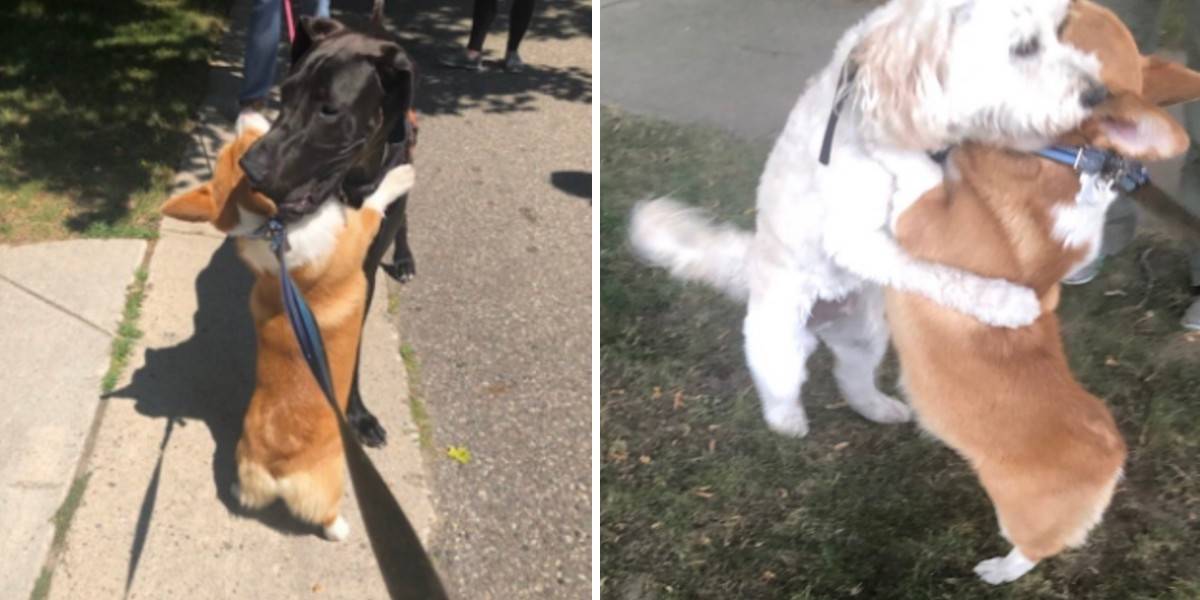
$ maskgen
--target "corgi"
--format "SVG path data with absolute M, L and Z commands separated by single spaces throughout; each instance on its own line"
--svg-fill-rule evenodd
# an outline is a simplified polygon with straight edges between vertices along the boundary
M 238 477 L 232 493 L 246 509 L 258 509 L 281 497 L 294 516 L 321 527 L 327 540 L 344 540 L 350 529 L 339 511 L 344 486 L 343 455 L 336 418 L 303 357 L 282 305 L 278 262 L 266 239 L 251 237 L 277 210 L 269 198 L 252 190 L 237 161 L 270 127 L 266 120 L 254 115 L 239 118 L 236 138 L 219 153 L 212 181 L 167 200 L 162 213 L 186 221 L 212 223 L 218 230 L 237 237 L 237 252 L 256 277 L 250 296 L 250 308 L 257 334 L 256 384 L 236 450 Z M 388 205 L 412 189 L 415 174 L 412 165 L 403 165 L 388 172 L 376 191 L 367 197 L 358 211 L 333 198 L 327 199 L 315 212 L 288 227 L 288 249 L 285 255 L 291 277 L 311 307 L 323 338 L 339 409 L 345 411 L 361 332 L 367 285 L 362 264 Z
M 1037 156 L 969 143 L 953 150 L 948 158 L 945 181 L 895 217 L 893 229 L 901 246 L 917 258 L 1028 286 L 1038 294 L 1043 314 L 1030 326 L 1014 329 L 993 327 L 913 293 L 893 289 L 886 292 L 887 313 L 902 372 L 902 384 L 921 425 L 968 460 L 995 507 L 1001 534 L 1014 545 L 1009 555 L 980 562 L 974 571 L 984 580 L 994 585 L 1018 579 L 1042 560 L 1084 543 L 1089 530 L 1099 523 L 1121 477 L 1127 449 L 1108 407 L 1073 378 L 1063 347 L 1056 310 L 1060 279 L 1092 260 L 1099 251 L 1106 209 L 1119 192 L 1105 175 L 1078 174 L 1073 168 Z M 1111 11 L 1085 0 L 1073 3 L 1062 40 L 1099 58 L 1102 78 L 1111 93 L 1082 126 L 1062 139 L 1063 144 L 1096 146 L 1135 160 L 1161 160 L 1182 154 L 1188 147 L 1187 133 L 1160 105 L 1200 98 L 1200 73 L 1140 54 L 1129 30 Z

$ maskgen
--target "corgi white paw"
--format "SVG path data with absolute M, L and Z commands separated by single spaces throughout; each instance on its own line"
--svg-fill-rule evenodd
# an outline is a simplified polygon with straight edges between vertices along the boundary
M 989 559 L 981 562 L 974 569 L 975 573 L 986 582 L 993 585 L 997 585 L 1014 581 L 1029 572 L 1037 563 L 1028 559 L 1015 547 L 1008 556 Z
M 324 528 L 324 536 L 328 541 L 340 542 L 345 540 L 349 535 L 350 529 L 348 524 L 343 517 L 339 515 L 332 523 Z

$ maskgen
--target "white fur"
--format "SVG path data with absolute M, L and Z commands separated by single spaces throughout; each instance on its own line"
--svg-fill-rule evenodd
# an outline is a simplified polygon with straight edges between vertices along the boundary
M 324 534 L 326 538 L 331 541 L 338 542 L 344 541 L 349 536 L 350 528 L 343 516 L 339 515 L 330 525 L 324 528 Z
M 295 269 L 324 260 L 334 251 L 339 235 L 345 226 L 348 213 L 355 210 L 346 206 L 337 199 L 328 199 L 313 213 L 305 216 L 287 229 L 289 248 L 285 256 L 289 269 Z M 415 168 L 411 165 L 402 165 L 388 171 L 375 191 L 364 200 L 363 208 L 382 214 L 390 204 L 411 190 L 415 181 Z M 254 270 L 272 273 L 278 273 L 278 263 L 267 240 L 252 238 L 246 240 L 242 250 L 242 255 Z M 239 222 L 228 234 L 234 236 L 251 236 L 267 221 L 266 217 L 245 210 L 238 206 Z
M 1014 548 L 1007 556 L 994 558 L 980 562 L 974 569 L 977 575 L 989 584 L 996 585 L 1013 581 L 1019 578 L 1036 566 L 1037 562 L 1026 558 L 1018 549 Z
M 701 216 L 665 198 L 634 207 L 630 229 L 632 246 L 643 258 L 681 277 L 709 282 L 749 302 L 744 328 L 747 358 L 770 428 L 796 437 L 807 433 L 807 420 L 799 400 L 807 359 L 819 340 L 809 316 L 820 301 L 859 303 L 863 310 L 842 315 L 831 339 L 822 337 L 836 352 L 840 387 L 854 409 L 867 418 L 888 423 L 909 418 L 907 407 L 876 390 L 873 376 L 888 340 L 880 303 L 872 301 L 880 284 L 915 292 L 995 326 L 1021 326 L 1036 320 L 1041 308 L 1032 289 L 917 260 L 903 252 L 890 232 L 899 214 L 942 180 L 943 170 L 926 154 L 969 139 L 1022 150 L 1039 147 L 1080 124 L 1087 114 L 1081 98 L 1098 80 L 1098 62 L 1059 42 L 1056 32 L 1067 12 L 1068 0 L 892 0 L 869 15 L 841 37 L 830 64 L 811 81 L 794 108 L 769 158 L 757 190 L 757 228 L 753 234 L 707 224 Z M 837 129 L 828 167 L 817 162 L 823 136 L 837 93 L 848 98 Z M 851 56 L 859 67 L 850 89 L 837 90 L 839 75 Z M 1042 50 L 1032 57 L 1016 57 L 1012 47 L 1036 35 Z
M 1109 182 L 1099 175 L 1082 174 L 1080 178 L 1081 188 L 1073 202 L 1056 205 L 1051 213 L 1053 220 L 1052 237 L 1062 243 L 1065 248 L 1086 248 L 1087 252 L 1072 271 L 1077 270 L 1091 263 L 1098 255 L 1102 245 L 1105 217 L 1108 207 L 1118 198 L 1118 193 Z
M 235 132 L 238 137 L 248 130 L 264 134 L 270 129 L 270 123 L 265 116 L 256 111 L 245 110 L 239 113 L 235 126 Z

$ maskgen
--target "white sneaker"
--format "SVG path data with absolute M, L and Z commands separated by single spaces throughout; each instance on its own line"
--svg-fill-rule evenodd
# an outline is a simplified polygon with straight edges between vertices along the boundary
M 1062 279 L 1061 283 L 1065 285 L 1084 285 L 1094 280 L 1098 275 L 1102 268 L 1104 260 L 1103 256 L 1096 257 L 1096 259 L 1073 272 Z
M 1200 298 L 1196 298 L 1185 312 L 1181 320 L 1182 327 L 1189 330 L 1200 331 Z

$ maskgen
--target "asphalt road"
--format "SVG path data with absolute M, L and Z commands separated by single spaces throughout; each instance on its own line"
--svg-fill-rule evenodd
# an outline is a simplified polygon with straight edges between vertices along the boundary
M 399 289 L 401 340 L 414 348 L 421 365 L 421 390 L 433 424 L 432 474 L 437 517 L 431 550 L 454 597 L 466 599 L 589 598 L 591 586 L 591 183 L 591 4 L 586 1 L 541 2 L 521 52 L 531 69 L 512 75 L 491 67 L 481 74 L 439 68 L 436 57 L 463 45 L 469 24 L 469 4 L 418 0 L 388 9 L 422 72 L 419 90 L 420 133 L 416 157 L 418 177 L 409 205 L 410 240 L 417 262 L 418 278 Z M 485 45 L 495 59 L 503 54 L 507 24 L 502 15 Z M 462 465 L 445 456 L 448 446 L 466 446 L 473 458 Z
M 678 122 L 712 124 L 750 139 L 773 137 L 783 128 L 788 112 L 805 87 L 808 78 L 829 61 L 834 44 L 843 31 L 881 2 L 868 0 L 602 0 L 599 11 L 602 24 L 601 49 L 602 103 L 618 105 L 625 109 Z

